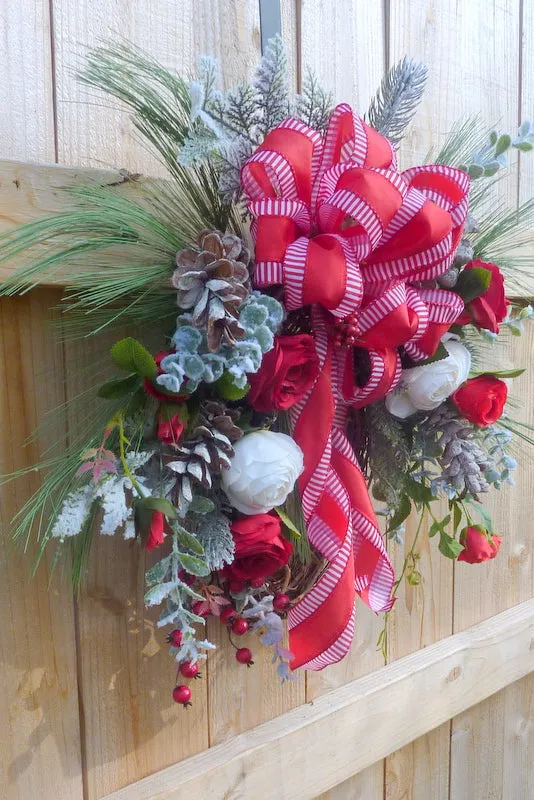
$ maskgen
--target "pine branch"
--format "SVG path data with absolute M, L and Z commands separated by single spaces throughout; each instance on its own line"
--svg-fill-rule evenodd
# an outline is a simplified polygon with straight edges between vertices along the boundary
M 269 41 L 265 52 L 255 72 L 253 83 L 259 97 L 258 104 L 261 111 L 261 120 L 259 126 L 264 136 L 289 115 L 289 85 L 288 80 L 287 57 L 282 38 L 277 35 Z
M 304 78 L 301 95 L 297 96 L 296 101 L 296 116 L 312 128 L 321 132 L 325 131 L 332 111 L 333 101 L 333 94 L 324 90 L 319 84 L 315 73 L 308 67 Z
M 414 61 L 406 57 L 389 70 L 375 96 L 372 100 L 367 115 L 367 120 L 370 125 L 390 140 L 393 144 L 397 144 L 402 138 L 417 109 L 425 87 L 427 75 L 427 69 L 423 64 Z

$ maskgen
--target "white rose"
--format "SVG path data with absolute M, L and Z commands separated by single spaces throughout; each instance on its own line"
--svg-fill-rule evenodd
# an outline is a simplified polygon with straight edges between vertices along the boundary
M 386 407 L 391 414 L 399 418 L 404 419 L 419 410 L 427 411 L 436 408 L 447 398 L 463 383 L 467 380 L 471 364 L 471 357 L 467 348 L 456 339 L 446 338 L 443 343 L 449 354 L 447 358 L 422 366 L 412 368 L 403 371 L 401 382 L 396 390 L 386 396 Z
M 235 454 L 231 461 L 230 468 L 222 471 L 222 486 L 232 506 L 242 513 L 250 515 L 269 512 L 273 507 L 282 505 L 292 490 L 297 479 L 303 471 L 303 452 L 290 436 L 280 433 L 265 431 L 258 431 L 246 435 L 234 445 Z

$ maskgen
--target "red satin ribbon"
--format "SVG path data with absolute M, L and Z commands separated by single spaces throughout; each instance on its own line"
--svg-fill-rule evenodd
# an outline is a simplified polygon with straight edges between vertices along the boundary
M 284 284 L 287 310 L 312 305 L 314 333 L 321 369 L 315 386 L 292 411 L 293 436 L 304 452 L 305 470 L 299 484 L 310 541 L 329 561 L 329 567 L 314 588 L 289 612 L 290 646 L 296 657 L 291 665 L 317 669 L 342 658 L 352 642 L 354 591 L 376 610 L 389 609 L 394 578 L 359 465 L 344 433 L 348 408 L 364 406 L 389 393 L 401 377 L 400 346 L 416 361 L 434 353 L 442 335 L 461 313 L 464 306 L 458 295 L 444 290 L 421 288 L 421 283 L 441 275 L 449 269 L 467 213 L 468 178 L 464 172 L 440 165 L 417 167 L 400 174 L 396 169 L 394 150 L 388 140 L 370 128 L 344 104 L 334 110 L 324 137 L 297 120 L 288 119 L 271 132 L 243 167 L 242 180 L 254 221 L 252 229 L 256 245 L 256 285 Z M 354 385 L 352 349 L 335 350 L 333 342 L 333 323 L 357 311 L 358 346 L 369 351 L 370 374 L 365 386 Z

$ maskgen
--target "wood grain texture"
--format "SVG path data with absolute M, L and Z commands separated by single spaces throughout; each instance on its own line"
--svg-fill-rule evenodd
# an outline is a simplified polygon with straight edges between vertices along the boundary
M 363 114 L 383 75 L 385 64 L 385 19 L 383 3 L 362 3 L 357 0 L 343 0 L 334 4 L 323 0 L 302 0 L 300 19 L 300 72 L 303 77 L 307 66 L 314 71 L 323 87 L 332 90 L 335 102 L 347 101 Z M 307 701 L 313 701 L 328 691 L 382 666 L 383 659 L 375 644 L 383 623 L 380 617 L 373 613 L 361 602 L 357 602 L 355 637 L 351 651 L 341 663 L 317 673 L 307 673 Z M 383 794 L 384 764 L 379 762 L 325 794 L 321 800 L 341 800 L 348 797 L 361 800 L 381 800 Z
M 88 49 L 111 40 L 124 39 L 158 59 L 163 65 L 184 75 L 193 74 L 198 55 L 207 54 L 219 58 L 223 85 L 227 87 L 243 79 L 257 63 L 259 52 L 259 8 L 256 0 L 244 0 L 238 3 L 233 0 L 147 0 L 142 3 L 134 3 L 129 0 L 96 0 L 73 3 L 68 0 L 53 0 L 55 35 L 55 62 L 56 66 L 58 161 L 70 165 L 114 168 L 120 167 L 153 175 L 165 174 L 162 168 L 136 136 L 126 112 L 113 100 L 77 83 L 74 71 L 82 67 Z
M 33 545 L 24 553 L 13 545 L 11 519 L 38 486 L 37 476 L 31 474 L 1 488 L 0 506 L 0 695 L 0 796 L 8 800 L 23 800 L 38 796 L 46 800 L 82 800 L 82 778 L 76 664 L 73 602 L 68 583 L 61 581 L 59 571 L 55 573 L 50 588 L 52 551 L 35 578 L 31 579 L 31 567 L 36 554 Z M 23 447 L 27 438 L 46 412 L 63 402 L 62 351 L 54 343 L 48 326 L 50 318 L 48 307 L 57 302 L 59 293 L 41 290 L 25 297 L 0 300 L 0 363 L 4 379 L 0 386 L 0 474 L 27 467 L 39 459 L 37 446 Z
M 377 760 L 457 714 L 469 703 L 477 703 L 534 669 L 534 600 L 530 600 L 462 633 L 452 636 L 329 693 L 308 704 L 194 758 L 108 796 L 106 800 L 178 800 L 193 796 L 215 798 L 264 797 L 267 785 L 270 796 L 306 800 L 336 785 Z
M 502 128 L 514 130 L 517 118 L 518 84 L 519 0 L 498 0 L 489 4 L 463 3 L 447 0 L 437 3 L 427 1 L 391 0 L 389 24 L 389 60 L 392 65 L 405 55 L 422 60 L 429 68 L 427 87 L 421 107 L 400 149 L 401 165 L 406 167 L 423 162 L 430 148 L 444 138 L 456 120 L 479 114 L 488 125 L 499 124 Z M 443 637 L 453 631 L 453 564 L 440 556 L 435 539 L 429 542 L 424 529 L 420 542 L 422 586 L 414 587 L 404 584 L 399 591 L 399 599 L 393 612 L 388 657 L 393 658 Z M 457 795 L 449 785 L 451 726 L 447 724 L 388 759 L 386 771 L 386 799 L 393 800 L 409 797 L 418 800 L 446 800 Z M 514 206 L 517 192 L 517 172 L 513 170 L 499 185 L 499 196 Z M 476 591 L 484 592 L 486 576 L 469 575 L 466 600 L 475 580 Z M 487 761 L 474 751 L 468 754 L 464 750 L 464 757 L 485 765 Z M 394 562 L 397 572 L 402 566 L 403 553 L 394 548 Z M 406 546 L 413 536 L 416 520 L 410 519 L 407 529 Z M 484 749 L 491 748 L 489 737 Z
M 54 113 L 51 26 L 49 0 L 24 0 L 24 2 L 4 2 L 0 6 L 0 71 L 2 78 L 0 85 L 0 157 L 34 161 L 55 161 L 54 128 Z
M 157 770 L 204 750 L 208 744 L 207 688 L 205 679 L 195 682 L 192 708 L 186 711 L 174 703 L 172 696 L 177 666 L 169 655 L 165 637 L 167 632 L 156 627 L 160 609 L 146 609 L 143 602 L 145 569 L 161 554 L 147 555 L 137 542 L 126 542 L 118 535 L 113 537 L 97 536 L 93 546 L 89 571 L 78 604 L 79 677 L 85 745 L 87 800 L 94 800 Z M 89 412 L 95 400 L 93 393 L 83 397 L 85 391 L 107 378 L 112 370 L 108 350 L 121 334 L 117 332 L 111 336 L 65 344 L 65 369 L 68 396 L 83 398 L 69 413 L 69 430 L 76 433 L 78 423 Z M 87 363 L 99 364 L 94 370 L 87 372 Z M 124 334 L 139 335 L 138 331 L 128 330 Z
M 383 76 L 385 67 L 385 22 L 383 4 L 379 2 L 360 2 L 356 0 L 338 0 L 334 3 L 324 0 L 301 0 L 301 59 L 303 70 L 307 65 L 315 71 L 323 87 L 332 91 L 336 102 L 344 101 L 350 103 L 362 114 L 366 111 L 370 100 Z

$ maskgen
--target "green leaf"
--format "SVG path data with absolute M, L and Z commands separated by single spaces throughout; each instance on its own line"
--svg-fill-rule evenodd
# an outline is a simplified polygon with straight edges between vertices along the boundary
M 100 386 L 97 392 L 98 397 L 106 399 L 117 399 L 132 393 L 140 387 L 140 380 L 139 375 L 134 373 L 125 378 L 111 379 Z
M 388 525 L 388 532 L 393 531 L 399 528 L 409 515 L 411 510 L 411 502 L 410 498 L 407 494 L 403 494 L 399 504 L 391 518 Z
M 204 549 L 198 538 L 182 528 L 177 534 L 178 542 L 181 547 L 194 553 L 201 556 L 204 555 Z
M 530 143 L 525 141 L 526 142 L 520 142 L 514 145 L 515 148 L 523 152 L 528 152 L 532 151 L 534 146 Z
M 460 295 L 466 305 L 484 293 L 488 288 L 490 284 L 492 275 L 491 271 L 480 267 L 470 269 L 461 271 L 454 289 L 454 291 Z
M 476 377 L 486 375 L 501 378 L 514 378 L 518 377 L 524 373 L 526 369 L 522 368 L 520 369 L 502 370 L 475 372 L 471 374 Z
M 144 602 L 146 606 L 159 605 L 172 591 L 176 586 L 176 582 L 172 581 L 160 583 L 148 590 L 144 598 Z
M 195 495 L 192 501 L 189 506 L 189 512 L 200 514 L 204 515 L 212 512 L 215 510 L 215 506 L 214 502 L 207 498 L 201 495 Z
M 465 502 L 475 510 L 483 521 L 488 532 L 493 534 L 494 530 L 493 522 L 490 514 L 485 507 L 481 504 L 467 498 L 466 498 Z
M 174 519 L 178 516 L 175 508 L 166 498 L 150 497 L 140 498 L 136 503 L 136 505 L 151 511 L 159 511 L 165 515 L 168 519 Z
M 496 131 L 494 129 L 490 134 L 490 143 L 493 147 L 497 143 L 498 137 L 498 135 Z
M 445 557 L 452 559 L 456 559 L 460 553 L 464 548 L 457 540 L 442 531 L 441 536 L 440 534 L 439 550 Z
M 451 514 L 447 514 L 441 521 L 435 520 L 432 524 L 429 530 L 429 537 L 434 537 L 439 531 L 440 535 L 445 533 L 445 529 L 449 524 L 451 520 Z
M 416 362 L 417 366 L 422 366 L 436 362 L 448 358 L 449 354 L 443 342 L 440 342 L 434 354 L 426 359 Z
M 178 558 L 184 570 L 192 575 L 203 577 L 209 575 L 211 571 L 203 560 L 194 556 L 182 553 L 178 553 Z
M 115 343 L 111 349 L 111 356 L 113 361 L 119 368 L 136 373 L 144 378 L 152 380 L 157 376 L 157 366 L 155 361 L 149 351 L 145 348 L 134 338 L 128 337 Z
M 282 507 L 278 507 L 274 509 L 284 524 L 295 536 L 300 537 L 303 535 L 291 519 L 288 514 L 284 511 Z
M 511 136 L 508 134 L 502 134 L 498 139 L 495 146 L 495 156 L 499 156 L 505 152 L 510 148 L 511 142 Z
M 151 568 L 147 570 L 145 577 L 146 582 L 149 586 L 160 583 L 162 582 L 168 570 L 170 563 L 170 557 L 167 556 L 154 564 Z
M 409 476 L 406 477 L 406 491 L 414 502 L 419 505 L 427 505 L 432 502 L 435 498 L 431 491 L 430 487 L 424 485 L 419 483 Z
M 461 523 L 462 519 L 462 511 L 460 506 L 456 502 L 453 506 L 453 523 L 454 533 L 456 534 Z
M 219 397 L 226 400 L 238 400 L 243 398 L 250 391 L 250 385 L 248 382 L 243 389 L 236 387 L 233 381 L 233 376 L 226 370 L 221 377 L 213 384 L 213 386 Z
M 165 422 L 169 422 L 174 416 L 178 416 L 181 423 L 186 427 L 189 417 L 189 413 L 187 405 L 184 403 L 177 403 L 168 402 L 162 404 L 159 410 L 159 419 Z

